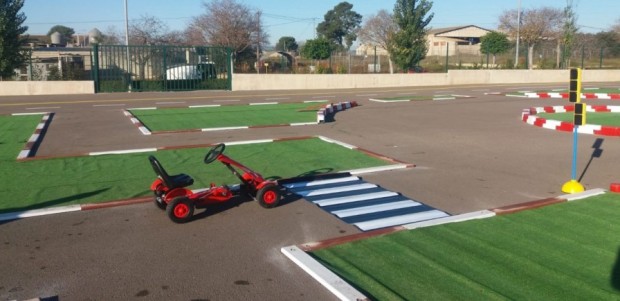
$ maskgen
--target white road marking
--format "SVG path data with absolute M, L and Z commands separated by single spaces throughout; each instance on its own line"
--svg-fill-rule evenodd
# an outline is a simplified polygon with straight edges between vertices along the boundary
M 33 108 L 26 108 L 26 110 L 40 110 L 55 109 L 59 109 L 62 107 L 35 107 Z
M 178 104 L 187 103 L 184 101 L 180 101 L 176 102 L 157 102 L 156 104 L 160 105 L 163 104 Z
M 101 105 L 93 105 L 93 107 L 110 107 L 125 106 L 125 104 L 105 104 Z

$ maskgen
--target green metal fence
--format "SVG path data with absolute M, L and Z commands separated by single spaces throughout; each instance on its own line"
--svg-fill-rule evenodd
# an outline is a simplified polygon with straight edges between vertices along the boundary
M 231 53 L 230 48 L 220 47 L 192 46 L 149 46 L 99 45 L 95 44 L 92 49 L 92 77 L 95 82 L 95 92 L 152 91 L 221 90 L 230 90 L 232 86 Z

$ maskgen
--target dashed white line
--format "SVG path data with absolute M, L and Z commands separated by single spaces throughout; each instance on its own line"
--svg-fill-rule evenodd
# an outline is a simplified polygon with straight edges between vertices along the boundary
M 62 107 L 34 107 L 32 108 L 26 108 L 26 110 L 40 110 L 55 109 L 59 109 Z
M 278 98 L 266 98 L 264 99 L 268 101 L 279 100 L 287 100 L 291 98 L 287 97 L 278 97 L 280 98 L 276 97 Z
M 93 105 L 93 107 L 110 107 L 125 106 L 125 104 L 105 104 L 101 105 Z
M 250 103 L 249 105 L 253 106 L 268 105 L 276 105 L 279 103 L 275 102 L 265 102 L 261 103 Z
M 171 104 L 178 104 L 187 103 L 184 101 L 180 101 L 176 102 L 157 102 L 156 104 L 160 105 Z

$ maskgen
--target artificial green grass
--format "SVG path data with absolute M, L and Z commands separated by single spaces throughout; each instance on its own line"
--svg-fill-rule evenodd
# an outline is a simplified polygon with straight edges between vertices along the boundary
M 620 300 L 620 243 L 617 238 L 620 231 L 620 194 L 606 194 L 583 200 L 555 205 L 515 214 L 400 232 L 316 251 L 311 254 L 375 300 Z
M 153 132 L 162 131 L 174 131 L 198 129 L 231 127 L 254 126 L 269 126 L 296 123 L 305 123 L 316 122 L 317 118 L 316 113 L 322 105 L 315 103 L 289 103 L 284 104 L 244 105 L 234 105 L 214 107 L 190 108 L 174 108 L 168 109 L 146 110 L 135 109 L 131 111 L 143 124 Z
M 591 93 L 616 94 L 620 94 L 620 89 L 614 88 L 582 88 L 580 93 Z M 555 92 L 567 92 L 570 90 L 566 89 L 565 89 L 557 91 L 552 91 Z M 541 93 L 549 93 L 549 91 L 545 91 Z
M 620 127 L 620 113 L 606 112 L 587 112 L 586 116 L 586 120 L 587 124 L 603 125 L 608 126 L 615 126 Z M 553 120 L 563 121 L 568 122 L 573 122 L 574 114 L 573 112 L 565 112 L 561 113 L 538 113 L 537 116 L 543 118 Z
M 233 184 L 240 182 L 218 161 L 205 166 L 203 159 L 208 149 L 202 148 L 160 151 L 152 153 L 145 153 L 61 158 L 16 162 L 16 157 L 42 117 L 24 116 L 22 117 L 0 117 L 0 129 L 3 133 L 0 139 L 0 192 L 4 197 L 0 199 L 0 212 L 16 211 L 61 205 L 98 202 L 130 198 L 150 195 L 149 187 L 155 176 L 147 158 L 152 154 L 157 157 L 170 174 L 185 173 L 195 178 L 194 188 L 206 187 L 213 181 L 216 185 Z M 390 163 L 341 146 L 323 141 L 317 138 L 310 139 L 243 145 L 235 145 L 227 147 L 225 154 L 267 177 L 278 178 L 287 178 L 307 174 L 324 173 L 386 165 Z

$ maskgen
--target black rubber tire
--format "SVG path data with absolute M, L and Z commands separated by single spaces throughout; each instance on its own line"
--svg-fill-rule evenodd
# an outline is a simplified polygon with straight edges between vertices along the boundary
M 166 211 L 168 216 L 173 222 L 178 223 L 185 223 L 191 220 L 193 216 L 194 208 L 194 203 L 190 201 L 187 197 L 177 197 L 172 200 L 167 206 Z
M 272 208 L 278 206 L 281 199 L 281 191 L 279 186 L 271 183 L 266 185 L 259 190 L 257 194 L 256 199 L 262 207 L 267 208 Z
M 156 194 L 154 197 L 154 202 L 157 207 L 158 208 L 162 210 L 166 210 L 167 205 L 164 200 L 159 197 Z

